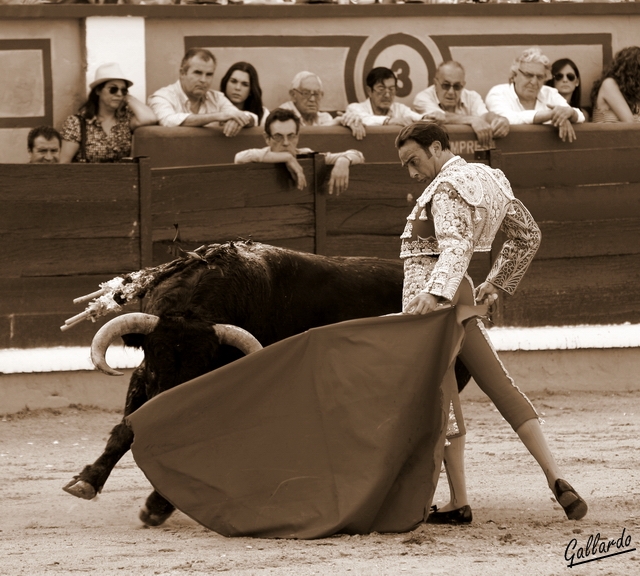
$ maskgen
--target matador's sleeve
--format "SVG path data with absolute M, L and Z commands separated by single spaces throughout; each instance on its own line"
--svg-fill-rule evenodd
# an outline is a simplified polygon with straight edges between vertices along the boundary
M 541 231 L 530 213 L 518 199 L 513 199 L 501 225 L 501 230 L 506 234 L 507 238 L 486 280 L 511 295 L 514 293 L 539 247 L 541 240 Z
M 447 183 L 442 183 L 435 192 L 431 201 L 431 211 L 440 254 L 423 291 L 438 296 L 451 300 L 454 296 L 473 256 L 474 245 L 473 240 L 473 208 L 461 198 L 454 188 Z

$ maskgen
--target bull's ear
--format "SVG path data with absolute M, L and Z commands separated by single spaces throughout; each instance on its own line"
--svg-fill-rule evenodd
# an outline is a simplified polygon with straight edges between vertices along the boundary
M 125 346 L 139 348 L 143 347 L 145 335 L 141 334 L 134 333 L 132 334 L 127 334 L 120 336 L 124 342 Z

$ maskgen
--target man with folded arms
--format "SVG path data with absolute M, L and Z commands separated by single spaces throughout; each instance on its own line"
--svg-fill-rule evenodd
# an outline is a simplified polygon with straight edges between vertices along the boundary
M 308 148 L 298 148 L 300 120 L 296 114 L 290 110 L 279 108 L 270 113 L 265 122 L 265 138 L 267 147 L 259 149 L 250 149 L 237 153 L 234 160 L 235 164 L 242 164 L 255 162 L 270 163 L 284 163 L 295 182 L 298 190 L 306 188 L 306 179 L 302 168 L 297 160 L 297 156 L 315 152 Z M 337 195 L 347 190 L 349 179 L 349 165 L 364 163 L 364 156 L 358 150 L 348 150 L 340 153 L 324 153 L 325 163 L 333 166 L 329 182 L 329 195 L 335 191 Z

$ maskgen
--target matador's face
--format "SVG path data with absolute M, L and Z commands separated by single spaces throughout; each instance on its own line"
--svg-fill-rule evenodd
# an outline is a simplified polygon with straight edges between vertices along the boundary
M 434 151 L 430 148 L 426 149 L 413 140 L 407 140 L 398 150 L 400 160 L 403 166 L 408 168 L 410 177 L 421 182 L 429 182 L 434 179 L 438 172 L 438 168 Z M 440 143 L 436 141 L 432 146 L 436 144 L 440 147 Z

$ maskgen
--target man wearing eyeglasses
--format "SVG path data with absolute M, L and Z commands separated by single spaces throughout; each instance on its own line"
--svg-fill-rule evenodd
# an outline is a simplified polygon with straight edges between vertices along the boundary
M 281 104 L 280 108 L 292 111 L 298 118 L 302 126 L 323 126 L 340 125 L 350 128 L 354 137 L 360 141 L 365 134 L 365 130 L 359 117 L 344 114 L 335 118 L 327 112 L 320 111 L 321 102 L 324 95 L 322 81 L 316 74 L 308 71 L 301 71 L 293 79 L 289 93 L 291 100 Z
M 216 58 L 209 50 L 201 48 L 193 48 L 187 51 L 181 62 L 179 80 L 173 84 L 159 89 L 149 97 L 148 102 L 158 119 L 160 125 L 169 127 L 184 126 L 196 127 L 214 125 L 223 125 L 223 134 L 229 137 L 236 136 L 242 128 L 259 125 L 257 115 L 237 109 L 224 94 L 211 88 L 216 67 Z
M 235 164 L 241 164 L 257 162 L 266 163 L 284 163 L 292 177 L 298 190 L 306 188 L 306 179 L 302 168 L 296 158 L 300 155 L 309 154 L 315 152 L 308 148 L 298 148 L 299 132 L 301 123 L 300 119 L 293 111 L 279 108 L 270 113 L 265 122 L 265 139 L 268 147 L 258 149 L 250 149 L 237 153 L 234 160 Z M 364 156 L 360 151 L 351 149 L 340 153 L 324 153 L 325 163 L 333 166 L 329 182 L 329 195 L 335 191 L 337 196 L 348 189 L 349 165 L 364 163 Z
M 476 92 L 465 88 L 465 70 L 459 62 L 449 61 L 441 64 L 438 68 L 434 77 L 434 84 L 421 92 L 415 97 L 413 106 L 416 111 L 425 115 L 427 119 L 443 124 L 461 124 L 470 125 L 476 134 L 479 144 L 484 147 L 490 146 L 492 138 L 503 138 L 509 133 L 509 121 L 505 117 L 488 111 L 480 95 Z
M 551 76 L 551 62 L 536 46 L 525 50 L 512 64 L 509 83 L 495 86 L 487 93 L 486 104 L 488 109 L 507 118 L 511 124 L 549 124 L 558 130 L 559 137 L 564 141 L 572 142 L 577 138 L 572 124 L 585 122 L 585 117 L 581 109 L 571 107 L 557 89 L 544 84 Z
M 351 104 L 347 107 L 345 116 L 354 116 L 359 117 L 365 126 L 375 126 L 388 125 L 405 126 L 423 119 L 423 115 L 413 111 L 408 106 L 395 101 L 397 86 L 397 78 L 391 69 L 383 67 L 376 67 L 369 72 L 366 78 L 366 92 L 368 97 L 365 101 Z

